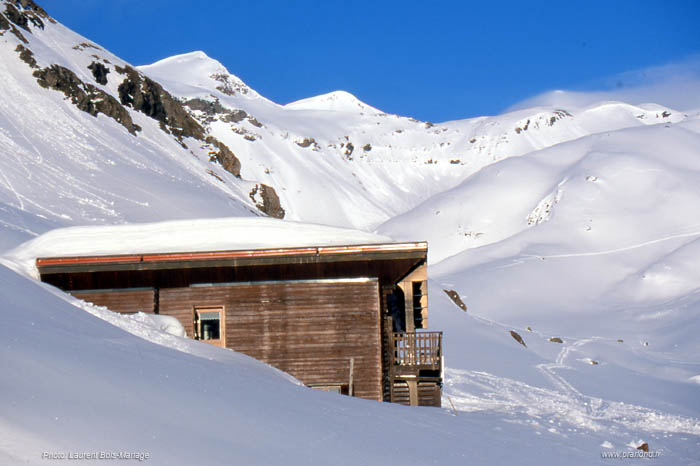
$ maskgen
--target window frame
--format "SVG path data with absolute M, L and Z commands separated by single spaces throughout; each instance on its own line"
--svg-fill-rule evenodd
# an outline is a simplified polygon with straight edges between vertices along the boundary
M 218 306 L 193 306 L 193 328 L 194 338 L 197 340 L 220 347 L 226 347 L 226 311 L 225 306 L 222 305 Z M 205 313 L 208 312 L 219 312 L 219 338 L 206 340 L 202 338 L 201 331 L 201 324 L 200 313 Z

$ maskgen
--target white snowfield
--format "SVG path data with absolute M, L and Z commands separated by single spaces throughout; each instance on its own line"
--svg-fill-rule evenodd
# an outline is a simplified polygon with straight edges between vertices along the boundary
M 530 108 L 496 116 L 433 124 L 384 113 L 341 90 L 281 106 L 263 97 L 201 51 L 180 55 L 138 68 L 183 101 L 196 98 L 221 106 L 212 114 L 191 110 L 208 132 L 227 144 L 243 163 L 240 180 L 212 161 L 201 142 L 185 138 L 186 148 L 144 114 L 128 110 L 142 131 L 134 136 L 109 117 L 86 115 L 57 91 L 41 88 L 15 50 L 20 41 L 8 30 L 0 38 L 0 313 L 0 395 L 0 465 L 67 463 L 60 455 L 132 454 L 135 459 L 118 462 L 164 465 L 290 464 L 591 465 L 638 453 L 637 446 L 648 443 L 653 465 L 700 465 L 700 180 L 700 112 L 648 103 L 600 102 L 584 106 Z M 443 409 L 410 408 L 349 398 L 304 388 L 288 375 L 237 353 L 180 337 L 176 324 L 145 315 L 124 316 L 81 302 L 37 281 L 36 257 L 369 243 L 429 240 L 430 329 L 444 331 L 445 375 Z M 22 31 L 40 68 L 57 63 L 118 99 L 124 61 L 59 24 Z M 259 182 L 275 187 L 287 215 L 284 221 L 261 218 L 248 193 Z M 87 66 L 98 58 L 109 70 L 107 85 L 97 84 Z M 442 290 L 456 290 L 469 309 L 464 313 Z M 105 464 L 90 455 L 80 464 Z M 526 347 L 511 337 L 517 331 Z

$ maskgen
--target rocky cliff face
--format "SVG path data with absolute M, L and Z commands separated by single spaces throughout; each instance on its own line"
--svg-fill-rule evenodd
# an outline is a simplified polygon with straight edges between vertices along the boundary
M 112 96 L 90 84 L 79 79 L 74 72 L 67 68 L 56 64 L 36 71 L 32 74 L 37 78 L 38 85 L 62 92 L 79 109 L 95 117 L 101 113 L 113 119 L 126 128 L 130 133 L 134 134 L 142 128 L 134 124 L 128 111 Z
M 69 53 L 89 56 L 90 62 L 85 67 L 89 74 L 82 70 L 72 69 L 46 58 L 37 59 L 32 48 L 34 28 L 45 30 L 55 22 L 41 7 L 31 0 L 0 1 L 0 36 L 10 33 L 19 42 L 14 47 L 19 59 L 32 69 L 33 76 L 40 87 L 62 93 L 70 103 L 80 110 L 92 116 L 104 115 L 112 119 L 137 138 L 143 127 L 135 123 L 132 112 L 138 112 L 157 122 L 161 130 L 175 138 L 182 148 L 194 155 L 196 150 L 209 150 L 209 160 L 218 165 L 243 183 L 241 189 L 247 192 L 251 189 L 244 186 L 250 183 L 241 179 L 241 161 L 227 145 L 212 135 L 192 115 L 190 109 L 164 89 L 162 85 L 125 63 L 114 63 L 103 56 L 106 52 L 96 45 L 82 41 L 71 47 Z M 264 214 L 280 218 L 284 216 L 284 211 L 274 189 L 261 183 L 252 182 L 260 194 L 254 199 L 249 195 L 242 197 Z M 248 117 L 245 113 L 239 114 L 214 106 L 209 111 L 213 113 L 224 112 L 224 117 L 232 121 Z M 192 140 L 201 142 L 200 146 L 192 147 Z M 188 102 L 192 107 L 199 108 L 197 102 Z M 214 177 L 226 183 L 220 175 Z M 82 55 L 76 62 L 84 60 Z M 214 174 L 210 169 L 207 173 Z
M 156 82 L 143 75 L 131 67 L 114 67 L 118 73 L 126 77 L 118 87 L 119 97 L 122 104 L 132 108 L 160 122 L 163 130 L 169 132 L 179 139 L 186 137 L 192 137 L 198 140 L 205 140 L 205 131 L 188 113 L 183 107 L 181 103 L 175 99 Z

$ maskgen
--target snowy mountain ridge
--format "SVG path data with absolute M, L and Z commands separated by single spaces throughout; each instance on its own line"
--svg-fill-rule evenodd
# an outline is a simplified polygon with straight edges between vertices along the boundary
M 623 128 L 684 120 L 685 114 L 657 105 L 634 106 L 618 102 L 605 102 L 581 109 L 538 108 L 519 111 L 503 115 L 435 124 L 383 113 L 345 92 L 334 92 L 281 106 L 262 98 L 249 98 L 244 95 L 225 95 L 204 75 L 214 69 L 221 71 L 219 62 L 212 59 L 204 74 L 195 77 L 192 72 L 204 58 L 200 52 L 139 68 L 185 102 L 209 133 L 226 143 L 241 160 L 243 177 L 263 180 L 277 189 L 283 205 L 289 206 L 287 218 L 361 228 L 372 228 L 394 216 L 409 210 L 428 197 L 447 190 L 488 164 L 591 134 Z M 343 198 L 352 199 L 352 203 L 342 202 Z M 227 72 L 233 81 L 239 79 Z
M 26 29 L 7 20 L 1 52 L 5 63 L 15 64 L 1 70 L 7 91 L 0 103 L 0 115 L 5 143 L 0 201 L 7 215 L 2 227 L 19 239 L 48 229 L 78 223 L 107 223 L 207 216 L 251 215 L 258 210 L 293 220 L 369 229 L 411 209 L 429 197 L 453 187 L 483 166 L 596 132 L 683 119 L 683 114 L 658 106 L 636 107 L 620 103 L 608 103 L 583 109 L 539 108 L 498 116 L 435 124 L 382 113 L 342 91 L 281 106 L 264 98 L 202 51 L 179 55 L 139 68 L 144 75 L 105 49 L 45 18 L 40 28 L 24 17 L 33 17 L 33 3 L 25 2 L 26 8 L 13 14 Z M 146 183 L 158 185 L 167 194 L 154 199 L 144 187 Z M 42 88 L 33 73 L 44 72 L 43 86 L 63 87 L 62 91 Z M 36 184 L 50 189 L 36 189 L 22 182 L 29 171 Z M 34 134 L 31 142 L 21 135 Z M 56 207 L 56 192 L 62 207 Z

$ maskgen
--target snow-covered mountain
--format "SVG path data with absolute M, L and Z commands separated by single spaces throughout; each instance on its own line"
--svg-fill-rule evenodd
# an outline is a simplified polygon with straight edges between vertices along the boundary
M 582 109 L 533 108 L 504 115 L 436 124 L 388 114 L 362 102 L 347 92 L 338 91 L 281 106 L 261 97 L 219 63 L 202 52 L 194 52 L 165 59 L 139 69 L 180 98 L 209 133 L 226 143 L 241 160 L 243 178 L 259 179 L 276 188 L 289 219 L 363 228 L 371 228 L 411 209 L 427 198 L 447 190 L 488 164 L 591 134 L 628 127 L 680 121 L 686 116 L 655 104 L 637 107 L 617 102 L 609 102 Z
M 608 103 L 584 109 L 534 108 L 500 116 L 435 124 L 384 113 L 341 91 L 281 106 L 264 98 L 201 51 L 173 57 L 136 69 L 98 45 L 60 25 L 31 2 L 19 2 L 1 25 L 3 66 L 0 70 L 4 91 L 0 99 L 1 151 L 0 207 L 5 213 L 2 229 L 21 240 L 52 227 L 89 223 L 111 223 L 208 216 L 253 215 L 261 210 L 277 217 L 350 227 L 372 228 L 452 187 L 490 163 L 597 132 L 684 119 L 683 114 L 657 106 L 635 107 L 620 103 Z
M 0 463 L 40 463 L 42 450 L 130 448 L 152 452 L 154 464 L 231 463 L 273 464 L 282 458 L 291 464 L 417 464 L 596 463 L 603 453 L 632 452 L 643 442 L 660 455 L 655 464 L 694 464 L 700 447 L 700 272 L 700 114 L 655 105 L 601 102 L 583 107 L 536 107 L 495 116 L 438 123 L 387 114 L 341 90 L 283 105 L 266 99 L 203 52 L 192 52 L 137 68 L 58 23 L 31 0 L 0 1 L 0 310 L 2 314 L 0 362 L 13 377 L 0 377 Z M 375 233 L 397 240 L 429 240 L 430 253 L 430 328 L 445 331 L 446 374 L 444 410 L 405 409 L 304 390 L 269 368 L 226 351 L 167 335 L 140 322 L 77 302 L 48 286 L 31 282 L 31 259 L 49 247 L 79 250 L 102 233 L 84 226 L 129 223 L 140 243 L 168 247 L 201 224 L 203 244 L 225 249 L 225 228 L 240 233 L 258 222 L 271 222 L 284 243 L 325 231 L 348 243 Z M 281 217 L 285 220 L 213 220 L 137 225 L 142 222 L 261 215 Z M 262 392 L 240 383 L 242 373 L 259 379 Z M 211 422 L 224 405 L 236 416 Z M 193 442 L 202 445 L 198 457 L 190 452 Z M 304 222 L 363 230 L 329 229 Z M 401 445 L 386 459 L 386 445 Z M 457 296 L 466 304 L 467 313 L 454 304 Z M 104 319 L 137 336 L 120 332 Z M 42 388 L 49 373 L 52 389 Z

